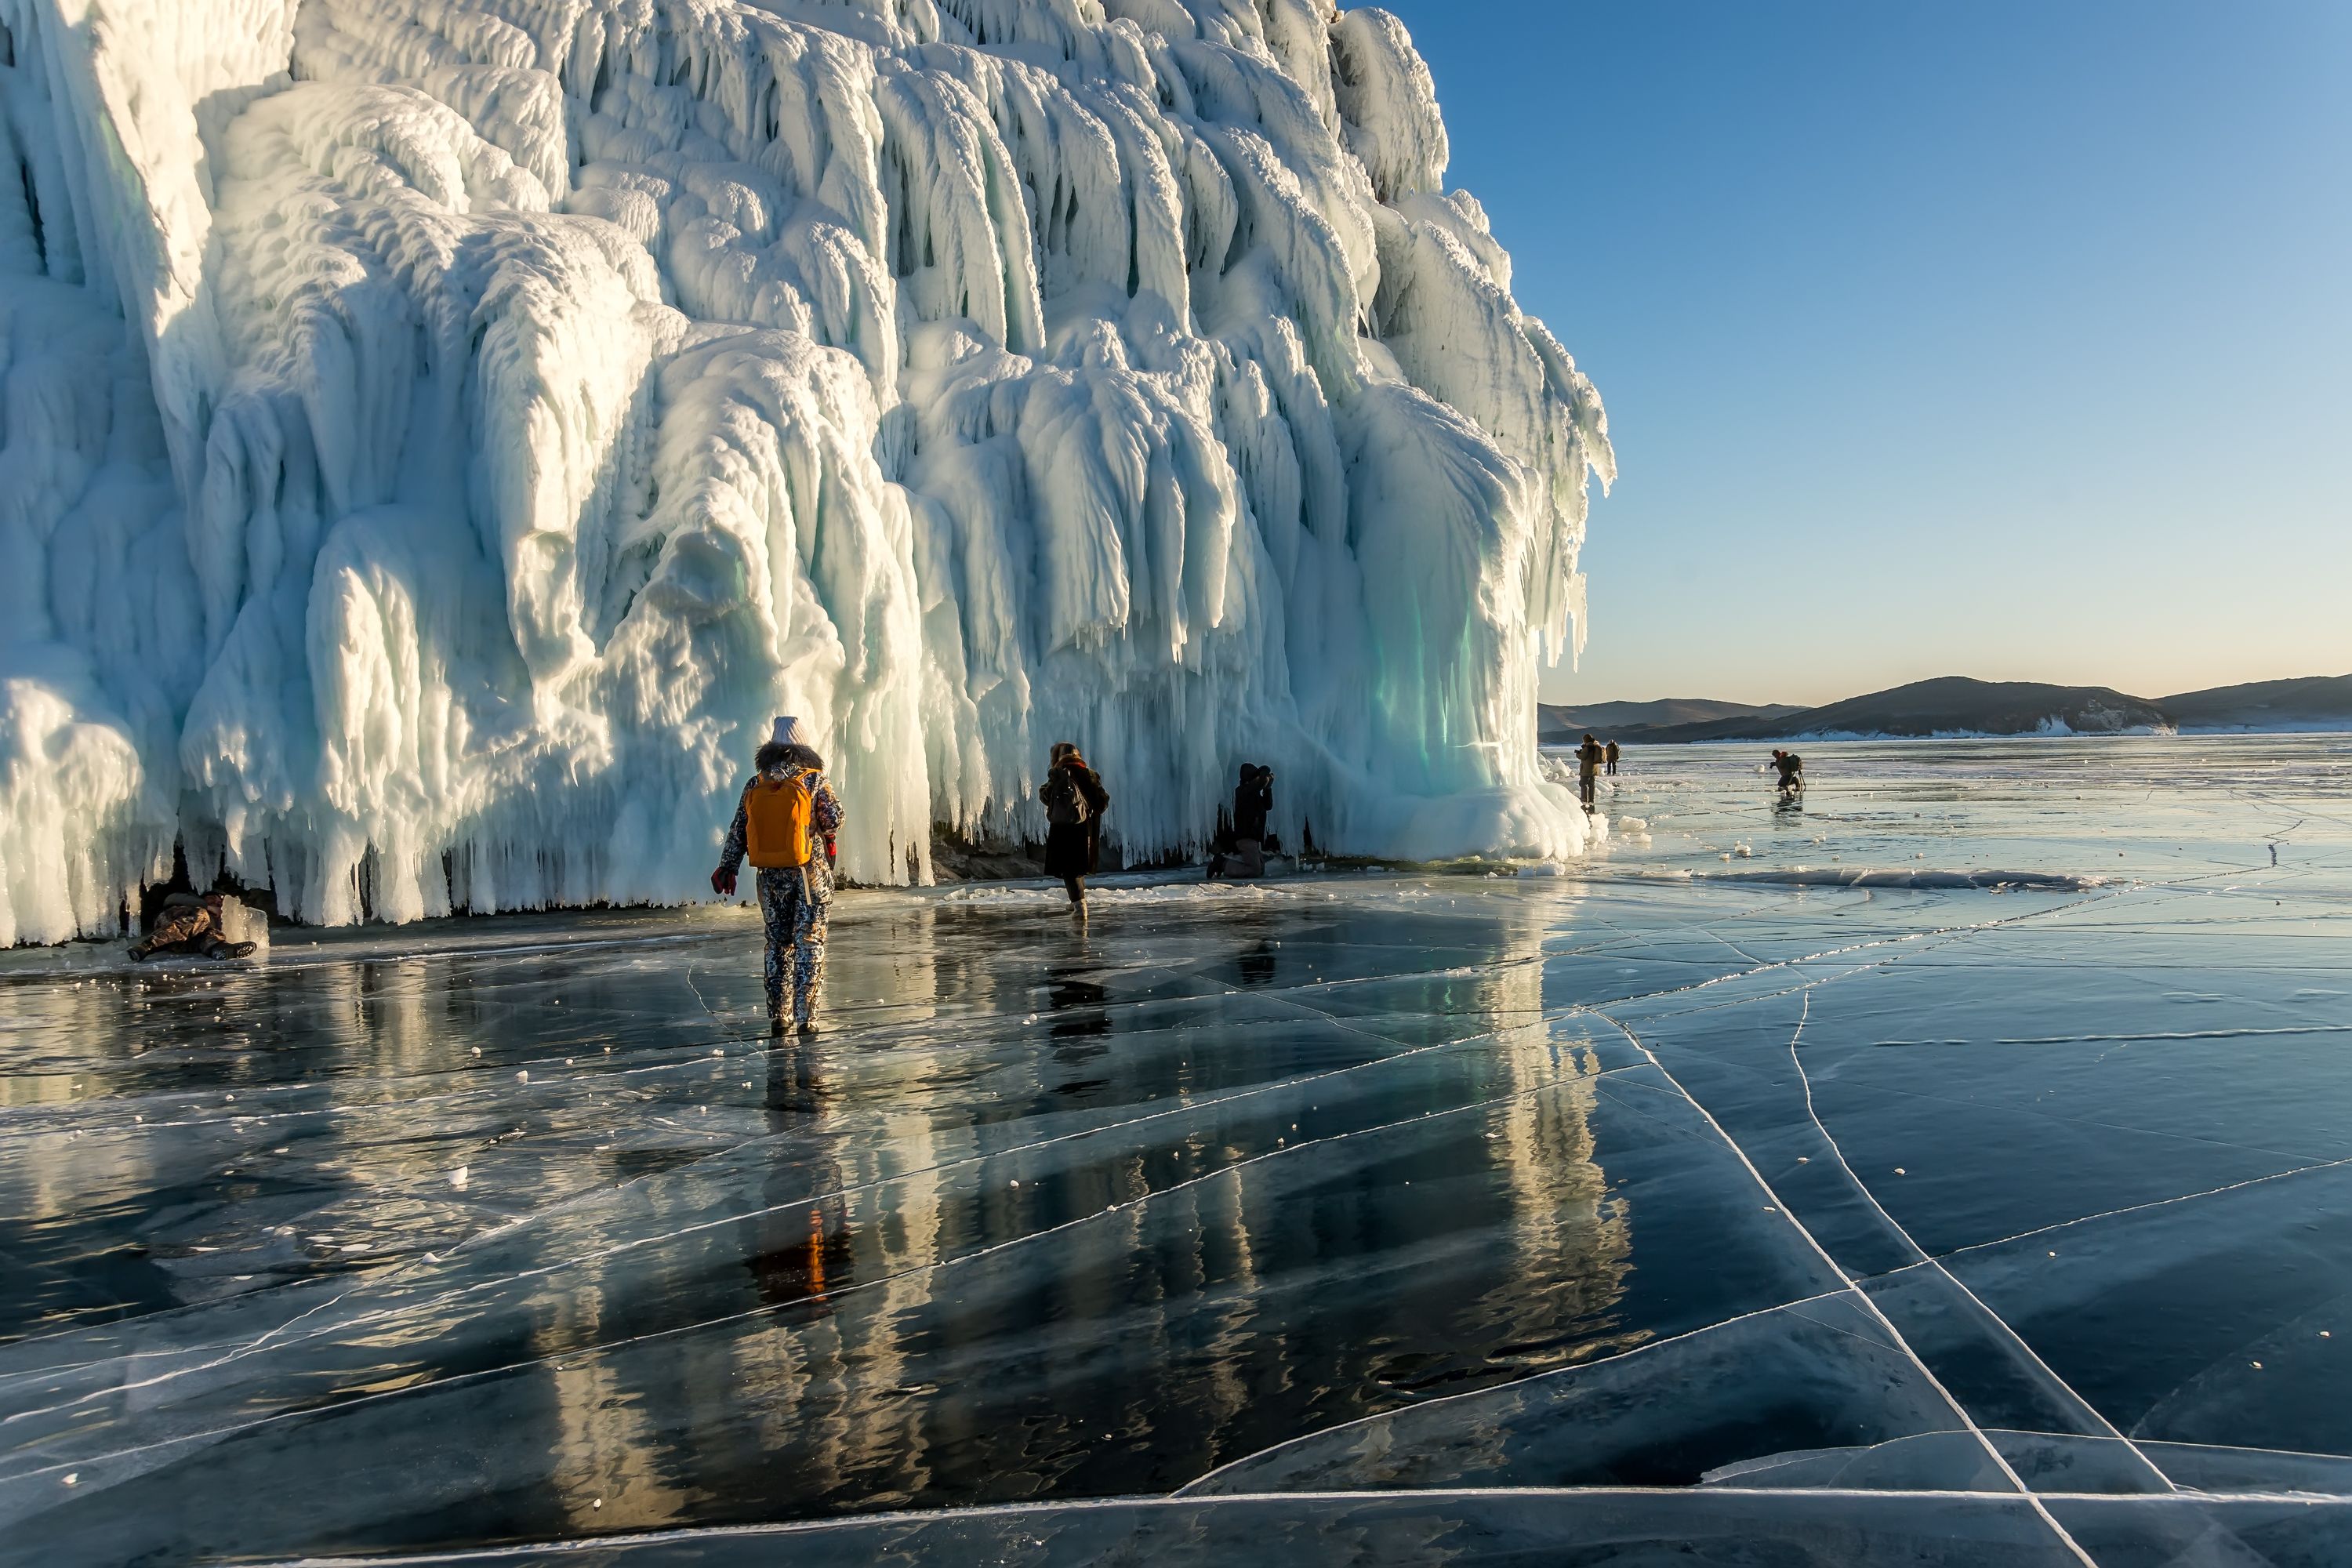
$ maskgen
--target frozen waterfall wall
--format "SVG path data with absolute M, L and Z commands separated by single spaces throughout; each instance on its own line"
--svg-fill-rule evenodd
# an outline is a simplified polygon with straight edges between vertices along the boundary
M 1133 857 L 1198 844 L 1244 759 L 1278 768 L 1284 831 L 1387 856 L 1577 848 L 1583 824 L 1533 755 L 1536 681 L 1580 633 L 1587 475 L 1612 475 L 1602 408 L 1566 353 L 1510 297 L 1508 263 L 1473 198 L 1443 190 L 1447 145 L 1429 76 L 1394 16 L 1305 0 L 0 0 L 0 944 L 100 931 L 183 844 L 199 877 L 222 867 L 315 921 L 695 894 L 767 717 L 796 711 L 815 729 L 850 811 L 845 863 L 867 880 L 925 879 L 934 822 L 982 835 L 1041 832 L 1031 796 L 1050 742 L 1078 741 L 1116 795 L 1108 826 Z

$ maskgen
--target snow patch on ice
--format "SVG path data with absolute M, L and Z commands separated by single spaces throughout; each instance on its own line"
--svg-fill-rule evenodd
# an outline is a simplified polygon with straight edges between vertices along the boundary
M 1273 899 L 1299 896 L 1306 889 L 1221 880 L 1119 886 L 1091 885 L 1087 900 L 1093 906 L 1146 906 L 1265 902 Z M 940 894 L 940 901 L 998 908 L 1067 909 L 1067 894 L 1060 885 L 991 884 L 960 886 Z
M 2169 725 L 2121 725 L 2112 728 L 2076 728 L 2062 718 L 2045 717 L 2028 731 L 2000 731 L 1971 729 L 1940 729 L 1926 732 L 1901 733 L 1875 731 L 1833 730 L 1807 731 L 1776 738 L 1796 742 L 1895 742 L 1910 741 L 2000 740 L 2171 736 L 2179 732 Z M 1747 744 L 1728 742 L 1706 743 Z
M 1881 869 L 1840 867 L 1823 868 L 1793 867 L 1748 871 L 1698 871 L 1692 874 L 1701 880 L 1805 887 L 1836 887 L 1923 889 L 1997 889 L 2084 891 L 2109 886 L 2113 879 L 2094 876 L 2019 870 L 1937 870 L 1905 868 Z

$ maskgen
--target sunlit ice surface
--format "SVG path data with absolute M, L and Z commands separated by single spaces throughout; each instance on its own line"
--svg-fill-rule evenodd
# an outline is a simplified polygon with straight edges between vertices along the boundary
M 1601 849 L 1552 875 L 1330 875 L 1242 887 L 1110 879 L 1083 926 L 1042 886 L 845 895 L 834 927 L 827 1033 L 770 1045 L 750 910 L 511 918 L 322 935 L 282 931 L 264 964 L 142 969 L 89 946 L 0 960 L 0 1560 L 21 1563 L 282 1561 L 344 1554 L 578 1563 L 1443 1561 L 2319 1564 L 2352 1555 L 2352 740 L 2305 737 L 1806 745 L 1807 796 L 1777 804 L 1752 747 L 1635 751 L 1601 795 Z

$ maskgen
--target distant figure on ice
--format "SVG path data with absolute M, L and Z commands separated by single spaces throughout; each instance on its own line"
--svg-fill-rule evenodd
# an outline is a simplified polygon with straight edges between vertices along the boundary
M 1608 776 L 1616 776 L 1621 755 L 1620 744 L 1612 740 L 1604 747 L 1605 771 Z
M 1772 752 L 1772 765 L 1778 772 L 1778 787 L 1782 793 L 1791 795 L 1801 793 L 1804 787 L 1801 758 L 1794 752 L 1777 749 Z
M 1209 876 L 1259 877 L 1265 873 L 1268 821 L 1273 806 L 1273 769 L 1245 763 L 1242 767 L 1234 799 L 1232 848 L 1213 858 Z
M 1110 799 L 1097 773 L 1088 766 L 1074 743 L 1058 742 L 1052 749 L 1048 777 L 1037 792 L 1046 812 L 1049 828 L 1045 854 L 1045 871 L 1064 880 L 1074 914 L 1086 911 L 1085 878 L 1098 869 L 1100 818 Z
M 1598 774 L 1605 760 L 1605 752 L 1591 733 L 1586 733 L 1575 754 L 1579 764 L 1579 779 L 1580 800 L 1585 809 L 1591 813 L 1595 807 Z
M 821 993 L 836 836 L 845 814 L 823 773 L 824 763 L 795 717 L 776 718 L 772 737 L 755 754 L 755 774 L 744 789 L 711 884 L 721 897 L 735 894 L 738 870 L 747 858 L 757 871 L 757 890 L 766 931 L 765 986 L 772 1037 L 785 1033 L 787 1019 L 803 1035 L 813 1034 Z
M 200 897 L 184 891 L 169 894 L 153 930 L 130 949 L 130 958 L 138 963 L 163 952 L 196 954 L 221 961 L 246 957 L 255 951 L 256 942 L 226 941 L 225 920 L 226 900 L 217 892 Z

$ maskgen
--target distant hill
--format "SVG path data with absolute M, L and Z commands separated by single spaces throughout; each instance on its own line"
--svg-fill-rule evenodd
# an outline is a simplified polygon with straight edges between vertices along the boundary
M 2147 700 L 2104 687 L 2074 687 L 2027 682 L 1986 682 L 1958 676 L 1926 680 L 1811 709 L 1759 708 L 1699 700 L 1548 706 L 1539 710 L 1540 740 L 1571 740 L 1588 729 L 1606 739 L 1649 744 L 1843 736 L 1902 738 L 1943 735 L 2096 734 L 2170 730 L 2255 731 L 2352 730 L 2352 676 L 2252 683 Z
M 1655 730 L 1737 720 L 1765 720 L 1801 710 L 1794 705 L 1776 704 L 1754 705 L 1698 699 L 1674 699 L 1643 702 L 1619 701 L 1561 705 L 1543 704 L 1538 709 L 1538 739 L 1548 742 L 1561 737 L 1573 742 L 1588 731 L 1598 733 L 1606 729 L 1620 740 L 1643 738 Z
M 2159 699 L 2156 703 L 2184 731 L 2273 731 L 2352 730 L 2352 675 L 2271 681 L 2212 689 Z
M 2168 721 L 2163 712 L 2148 701 L 2103 687 L 2069 687 L 2031 682 L 1985 682 L 1958 676 L 1918 682 L 1773 719 L 1717 726 L 1724 739 L 1823 735 L 1925 737 L 1940 734 L 2107 733 L 2163 728 Z

